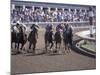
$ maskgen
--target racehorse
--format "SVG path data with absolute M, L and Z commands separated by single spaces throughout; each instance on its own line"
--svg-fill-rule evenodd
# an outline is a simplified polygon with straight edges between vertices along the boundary
M 73 36 L 72 32 L 72 28 L 67 24 L 67 26 L 65 26 L 65 29 L 63 33 L 63 39 L 65 47 L 65 50 L 69 50 L 69 46 L 72 46 L 72 36 Z
M 56 49 L 57 49 L 59 44 L 59 50 L 61 46 L 61 41 L 62 41 L 61 37 L 61 33 L 60 32 L 56 32 L 54 36 L 54 40 L 56 45 Z
M 21 44 L 21 49 L 20 47 L 21 51 L 23 47 L 27 40 L 27 35 L 23 32 L 22 25 L 19 30 L 19 33 L 17 35 L 17 39 L 18 47 L 17 47 L 19 50 L 19 44 Z
M 34 27 L 30 29 L 32 29 L 32 30 L 29 34 L 28 38 L 29 44 L 29 49 L 31 49 L 31 45 L 33 45 L 33 53 L 35 53 L 36 44 L 37 42 L 38 34 L 38 30 Z
M 13 43 L 15 43 L 15 49 L 16 47 L 16 41 L 17 43 L 16 37 L 16 33 L 12 28 L 11 35 L 11 48 L 13 48 Z
M 51 50 L 54 44 L 53 41 L 53 33 L 50 29 L 50 31 L 46 32 L 48 31 L 45 32 L 45 38 L 44 36 L 45 43 L 45 47 L 47 53 L 47 49 L 49 45 Z M 51 43 L 51 47 L 50 45 Z
M 19 46 L 21 43 L 21 48 L 20 48 L 22 51 L 24 44 L 25 44 L 27 40 L 27 36 L 24 31 L 23 28 L 24 30 L 23 26 L 19 26 L 18 31 L 20 32 L 16 32 L 16 31 L 12 26 L 11 39 L 11 48 L 14 48 L 12 46 L 14 42 L 15 44 L 15 49 L 16 47 L 19 51 Z

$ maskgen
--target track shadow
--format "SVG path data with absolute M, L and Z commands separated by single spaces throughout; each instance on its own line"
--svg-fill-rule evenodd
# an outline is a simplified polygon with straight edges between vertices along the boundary
M 36 53 L 31 52 L 23 54 L 26 56 L 32 56 L 43 55 L 46 53 L 44 52 L 46 51 L 42 50 L 39 52 L 34 52 Z M 41 49 L 37 49 L 34 51 L 39 51 Z

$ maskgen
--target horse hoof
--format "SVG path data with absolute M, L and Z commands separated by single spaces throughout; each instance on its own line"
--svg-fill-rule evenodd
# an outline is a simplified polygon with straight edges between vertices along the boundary
M 55 53 L 57 53 L 57 50 L 54 50 L 56 51 L 52 51 Z
M 31 51 L 27 51 L 27 53 L 33 53 Z
M 20 54 L 20 51 L 17 51 L 16 54 Z

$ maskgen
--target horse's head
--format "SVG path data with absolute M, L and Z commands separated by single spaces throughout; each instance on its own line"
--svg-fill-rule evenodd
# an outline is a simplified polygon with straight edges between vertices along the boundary
M 69 24 L 65 24 L 65 29 L 67 30 L 69 26 Z

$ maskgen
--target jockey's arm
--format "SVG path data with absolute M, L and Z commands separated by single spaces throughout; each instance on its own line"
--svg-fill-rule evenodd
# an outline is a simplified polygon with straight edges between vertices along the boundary
M 38 28 L 40 27 L 38 25 L 34 25 Z
M 26 25 L 23 25 L 23 26 L 26 31 L 27 26 L 26 28 Z

